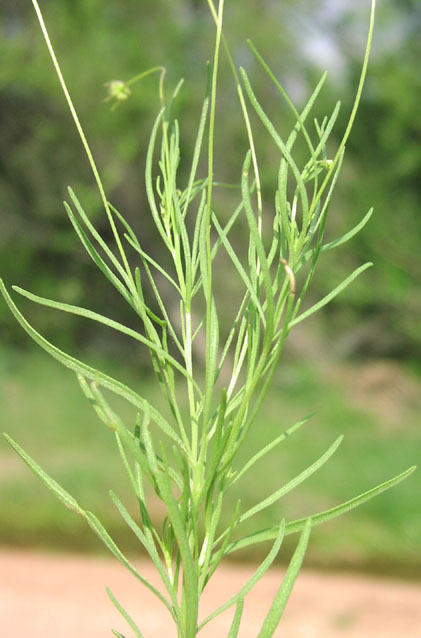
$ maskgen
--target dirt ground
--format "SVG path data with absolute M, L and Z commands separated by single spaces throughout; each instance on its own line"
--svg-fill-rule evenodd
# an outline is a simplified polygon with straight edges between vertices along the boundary
M 103 638 L 111 635 L 111 628 L 117 629 L 129 638 L 133 634 L 105 594 L 106 584 L 138 623 L 145 638 L 176 638 L 169 614 L 153 596 L 115 561 L 110 559 L 41 554 L 37 553 L 0 550 L 0 636 L 7 638 Z M 303 571 L 297 582 L 280 627 L 274 636 L 282 638 L 421 638 L 421 584 L 409 584 L 343 574 L 332 575 Z M 247 596 L 240 638 L 256 638 L 266 609 L 278 587 L 282 576 L 281 570 L 274 569 L 269 571 L 255 589 Z M 201 615 L 206 615 L 239 589 L 253 571 L 253 567 L 237 567 L 226 565 L 221 567 L 208 588 Z M 226 638 L 233 611 L 229 610 L 204 627 L 200 634 L 204 638 Z M 149 565 L 145 562 L 135 563 L 143 575 L 157 582 Z

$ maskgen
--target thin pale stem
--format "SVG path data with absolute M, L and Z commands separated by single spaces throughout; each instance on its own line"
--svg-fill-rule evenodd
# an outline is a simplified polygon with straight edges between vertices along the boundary
M 43 35 L 60 83 L 77 130 L 79 134 L 95 179 L 107 217 L 127 274 L 134 288 L 135 288 L 133 277 L 112 215 L 107 199 L 101 178 L 81 124 L 69 93 L 52 45 L 48 33 L 43 17 L 38 4 L 37 0 L 32 0 L 33 4 Z

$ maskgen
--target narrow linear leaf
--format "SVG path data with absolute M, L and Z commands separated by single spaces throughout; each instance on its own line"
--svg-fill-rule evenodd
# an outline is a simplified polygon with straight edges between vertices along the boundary
M 267 615 L 261 630 L 258 635 L 258 638 L 271 638 L 280 621 L 287 602 L 290 596 L 292 589 L 301 567 L 307 547 L 312 527 L 311 519 L 308 519 L 300 537 L 299 542 L 291 560 L 284 578 Z
M 193 384 L 198 391 L 200 391 L 198 384 L 192 378 L 181 364 L 165 350 L 149 339 L 145 337 L 136 331 L 125 326 L 116 321 L 88 309 L 52 300 L 36 295 L 17 286 L 12 286 L 13 290 L 17 292 L 21 295 L 36 303 L 58 310 L 86 318 L 95 321 L 124 334 L 138 341 L 154 352 L 161 358 L 165 360 Z
M 343 436 L 340 436 L 319 459 L 293 479 L 262 501 L 244 513 L 240 518 L 240 523 L 254 515 L 260 511 L 268 507 L 291 491 L 323 466 L 335 452 L 343 440 Z
M 4 432 L 4 436 L 8 442 L 15 450 L 32 471 L 40 478 L 50 491 L 52 491 L 59 500 L 61 502 L 69 509 L 83 515 L 84 512 L 75 499 L 40 467 L 12 438 Z
M 196 283 L 193 287 L 192 293 L 192 297 L 194 297 L 200 289 L 202 285 L 201 273 L 198 274 L 198 270 L 201 265 L 200 262 L 200 250 L 203 220 L 206 210 L 206 205 L 207 197 L 206 188 L 204 188 L 197 211 L 195 219 L 194 230 L 192 245 L 193 278 Z
M 198 195 L 202 194 L 206 188 L 208 181 L 208 177 L 204 177 L 194 181 L 192 189 L 190 194 L 186 188 L 184 191 L 182 191 L 179 197 L 180 206 L 184 206 L 187 200 L 190 203 L 194 201 Z M 216 185 L 214 181 L 214 185 L 225 186 L 235 188 L 235 185 L 227 185 L 219 183 Z
M 310 252 L 311 264 L 306 278 L 295 305 L 291 319 L 294 320 L 298 313 L 303 299 L 306 294 L 314 275 L 316 267 L 322 247 L 325 226 L 330 199 L 334 191 L 336 183 L 340 173 L 344 156 L 344 151 L 339 158 L 337 165 L 332 176 L 331 182 L 321 210 L 318 215 L 314 215 L 309 233 L 308 246 L 312 243 L 314 236 L 317 234 L 315 247 Z M 300 253 L 306 241 L 303 236 L 299 238 L 297 248 Z M 298 270 L 306 263 L 304 260 L 298 268 Z
M 179 506 L 173 495 L 169 479 L 168 472 L 159 470 L 151 438 L 149 431 L 147 419 L 145 418 L 142 430 L 143 438 L 148 459 L 162 498 L 166 506 L 168 513 L 179 547 L 183 562 L 183 574 L 186 598 L 188 604 L 193 611 L 197 609 L 198 590 L 197 573 L 197 569 L 194 563 L 184 523 L 181 517 Z M 192 612 L 189 622 L 190 631 L 194 630 L 196 620 Z
M 289 328 L 291 328 L 316 312 L 326 305 L 347 287 L 363 272 L 373 265 L 371 262 L 367 262 L 367 263 L 358 268 L 349 276 L 343 281 L 333 290 L 331 292 L 310 308 L 301 314 L 289 323 Z
M 93 382 L 89 384 L 81 374 L 76 375 L 82 391 L 90 403 L 100 419 L 106 426 L 113 430 L 116 435 L 120 437 L 130 451 L 131 455 L 137 464 L 141 466 L 146 476 L 152 480 L 152 476 L 143 451 L 136 438 L 105 400 L 98 388 Z
M 220 607 L 209 615 L 199 626 L 198 629 L 199 630 L 210 621 L 218 615 L 230 607 L 238 603 L 254 586 L 263 576 L 272 564 L 278 553 L 284 537 L 285 529 L 285 522 L 283 519 L 281 523 L 277 528 L 276 539 L 270 551 L 264 560 L 244 586 L 236 594 Z
M 153 158 L 159 126 L 163 118 L 165 111 L 165 106 L 160 111 L 154 123 L 147 151 L 145 171 L 145 184 L 147 197 L 151 212 L 156 226 L 165 245 L 171 253 L 171 245 L 162 222 L 162 218 L 158 210 L 155 198 L 152 175 Z
M 198 561 L 202 575 L 202 578 L 199 584 L 199 591 L 202 592 L 206 583 L 206 578 L 208 569 L 212 555 L 212 547 L 220 517 L 221 514 L 224 492 L 223 488 L 220 488 L 215 504 L 212 507 L 212 512 L 210 518 L 210 523 L 206 527 L 205 538 L 201 550 Z
M 144 412 L 147 409 L 149 409 L 151 417 L 156 424 L 173 440 L 182 448 L 183 444 L 181 440 L 161 414 L 143 398 L 130 388 L 124 384 L 84 363 L 62 351 L 52 344 L 34 329 L 24 317 L 18 309 L 11 298 L 2 280 L 0 278 L 0 291 L 13 314 L 25 331 L 45 350 L 54 358 L 67 367 L 102 386 L 121 396 Z
M 194 148 L 192 162 L 186 194 L 186 201 L 185 201 L 183 214 L 185 217 L 188 206 L 191 200 L 191 195 L 199 161 L 201 151 L 204 132 L 208 113 L 209 105 L 210 75 L 208 65 L 206 96 L 203 103 L 199 126 Z
M 131 306 L 134 307 L 133 299 L 128 289 L 114 273 L 99 254 L 82 227 L 80 223 L 67 203 L 68 202 L 64 202 L 64 206 L 71 222 L 83 246 L 97 267 L 102 271 L 105 276 Z
M 107 594 L 116 608 L 124 618 L 134 632 L 138 638 L 144 638 L 140 630 L 128 613 L 122 606 L 108 587 L 106 587 Z M 121 636 L 123 635 L 113 629 L 113 633 L 117 636 Z
M 117 217 L 120 222 L 124 227 L 134 242 L 138 243 L 137 237 L 134 231 L 130 225 L 121 213 L 108 201 L 108 205 L 112 213 Z
M 228 638 L 237 638 L 240 626 L 241 620 L 244 604 L 244 599 L 240 599 L 238 602 L 233 620 L 228 636 Z
M 117 431 L 114 433 L 119 453 L 131 485 L 135 494 L 142 517 L 142 523 L 147 526 L 150 522 L 146 513 L 145 496 L 142 487 L 138 480 L 138 470 L 140 470 L 140 464 L 138 459 L 135 460 L 135 469 L 136 477 L 131 468 L 123 444 L 121 435 Z M 133 436 L 134 441 L 138 444 L 138 439 L 135 432 Z M 82 383 L 81 377 L 77 379 Z M 140 446 L 137 447 L 143 452 Z M 144 514 L 146 514 L 146 524 L 145 519 Z M 137 425 L 135 427 L 137 430 Z
M 339 505 L 311 516 L 312 527 L 316 526 L 335 518 L 355 508 L 396 485 L 411 475 L 415 470 L 417 466 L 412 466 L 407 470 L 387 481 Z M 235 541 L 229 545 L 225 553 L 227 555 L 233 552 L 258 543 L 272 540 L 276 537 L 279 527 L 275 527 L 264 529 Z M 286 525 L 285 535 L 301 531 L 309 517 L 305 517 L 291 522 Z
M 235 476 L 231 482 L 231 486 L 238 481 L 254 464 L 283 441 L 296 431 L 304 424 L 309 420 L 314 413 L 296 423 L 292 426 L 286 430 L 258 452 L 258 453 L 249 460 L 246 464 Z
M 163 603 L 170 613 L 174 619 L 174 611 L 170 603 L 160 591 L 138 572 L 138 571 L 121 551 L 102 524 L 92 512 L 84 511 L 84 515 L 88 523 L 91 528 L 104 544 L 119 561 L 122 564 Z
M 327 174 L 318 191 L 317 195 L 313 200 L 310 212 L 310 217 L 318 205 L 321 197 L 342 154 L 352 129 L 358 109 L 365 81 L 370 53 L 374 28 L 376 0 L 371 0 L 370 20 L 364 57 L 361 71 L 358 86 L 349 118 L 346 127 L 335 156 L 332 161 L 330 169 L 327 172 Z
M 57 497 L 65 506 L 83 516 L 87 521 L 91 528 L 120 562 L 161 600 L 169 610 L 174 616 L 172 607 L 166 599 L 151 583 L 141 576 L 138 572 L 122 553 L 98 519 L 92 513 L 82 509 L 74 498 L 42 469 L 12 438 L 5 434 L 5 438 L 21 457 L 29 467 Z
M 265 290 L 267 308 L 266 309 L 266 328 L 264 336 L 264 342 L 266 347 L 268 347 L 273 337 L 272 333 L 274 321 L 274 301 L 272 289 L 272 284 L 265 249 L 259 231 L 256 219 L 253 212 L 250 196 L 249 179 L 249 171 L 251 159 L 251 155 L 249 150 L 243 164 L 241 185 L 244 207 L 251 236 L 253 242 L 258 256 L 263 278 L 263 282 Z
M 234 250 L 219 222 L 215 216 L 213 216 L 213 222 L 224 247 L 238 273 L 246 287 L 248 293 L 258 311 L 263 324 L 264 326 L 266 322 L 265 316 L 260 301 L 257 296 L 255 287 L 252 283 L 241 263 Z
M 216 545 L 223 538 L 223 542 L 217 550 L 213 552 L 208 572 L 204 581 L 203 589 L 212 577 L 225 553 L 226 548 L 230 541 L 232 534 L 238 523 L 239 519 L 239 513 L 241 504 L 241 500 L 239 498 L 230 523 L 228 527 L 215 542 Z
M 366 215 L 362 219 L 356 226 L 342 236 L 322 246 L 321 251 L 322 252 L 335 248 L 347 242 L 351 239 L 363 229 L 370 219 L 373 213 L 374 208 L 370 208 Z
M 211 405 L 214 389 L 217 370 L 217 366 L 219 339 L 219 326 L 218 315 L 214 298 L 212 295 L 208 302 L 210 304 L 209 319 L 206 326 L 207 337 L 206 344 L 206 374 L 204 400 L 203 419 L 205 429 L 206 428 L 211 409 Z
M 335 167 L 330 175 L 330 184 L 322 204 L 322 206 L 320 197 L 318 200 L 318 193 L 315 194 L 312 204 L 312 209 L 314 205 L 314 211 L 312 214 L 312 227 L 310 234 L 321 226 L 321 230 L 318 241 L 321 242 L 322 236 L 323 238 L 324 227 L 330 203 L 338 180 L 341 172 L 345 153 L 344 148 L 342 152 L 339 156 Z M 321 211 L 317 214 L 316 212 L 321 206 Z M 313 203 L 317 201 L 317 203 Z
M 137 242 L 135 243 L 129 235 L 125 235 L 125 237 L 128 242 L 133 248 L 142 258 L 144 260 L 150 263 L 153 267 L 157 269 L 160 274 L 169 281 L 181 296 L 181 291 L 179 286 L 171 276 L 167 272 L 162 266 L 146 253 Z
M 209 463 L 206 468 L 206 477 L 200 494 L 197 501 L 197 507 L 201 504 L 203 500 L 207 495 L 209 490 L 215 479 L 217 468 L 223 454 L 222 433 L 224 426 L 227 404 L 227 394 L 225 388 L 222 393 L 218 414 L 214 429 L 213 437 L 213 448 Z M 200 462 L 204 464 L 204 456 L 206 452 L 206 445 L 202 444 L 200 456 Z
M 412 466 L 405 471 L 391 479 L 349 500 L 344 503 L 318 514 L 311 516 L 312 526 L 319 525 L 343 514 L 355 508 L 398 484 L 407 478 L 416 470 L 416 466 Z M 287 524 L 286 529 L 286 534 L 294 533 L 302 529 L 307 518 L 302 518 Z
M 289 106 L 297 121 L 297 123 L 287 142 L 287 146 L 290 151 L 299 130 L 301 130 L 306 140 L 309 150 L 314 158 L 314 149 L 304 123 L 313 106 L 315 101 L 319 94 L 327 78 L 327 72 L 324 72 L 315 89 L 309 99 L 301 114 L 297 110 L 283 87 L 278 81 L 275 76 L 254 45 L 251 40 L 247 40 L 248 45 L 268 75 L 275 84 Z
M 209 291 L 209 265 L 207 257 L 207 224 L 208 223 L 207 216 L 207 203 L 205 203 L 205 209 L 201 218 L 201 224 L 198 233 L 198 256 L 202 286 L 207 303 L 210 301 L 207 298 Z M 192 294 L 196 294 L 194 290 Z M 207 195 L 208 200 L 209 195 Z
M 240 304 L 228 335 L 225 342 L 219 363 L 218 376 L 222 370 L 222 366 L 230 350 L 231 345 L 236 335 L 236 345 L 232 365 L 233 375 L 237 369 L 237 366 L 239 362 L 239 358 L 243 345 L 244 336 L 247 326 L 247 320 L 245 316 L 248 303 L 249 303 L 249 293 L 246 291 Z
M 326 148 L 326 144 L 331 133 L 338 116 L 340 110 L 341 104 L 339 100 L 335 105 L 334 109 L 323 131 L 320 135 L 320 139 L 318 144 L 314 152 L 313 160 L 319 156 Z
M 184 354 L 184 349 L 177 335 L 176 331 L 173 326 L 165 306 L 148 264 L 144 260 L 144 266 L 147 276 L 160 309 L 164 318 L 165 323 L 165 327 L 169 332 L 177 348 L 182 355 Z
M 120 274 L 122 278 L 126 283 L 129 288 L 133 289 L 133 282 L 130 277 L 130 276 L 98 232 L 93 225 L 70 185 L 68 188 L 68 192 L 73 203 L 79 215 L 86 227 L 97 242 L 115 268 Z M 117 232 L 113 233 L 116 240 L 125 264 L 127 264 L 127 260 L 119 239 L 117 241 L 118 235 Z M 109 214 L 108 204 L 105 201 L 107 213 Z M 115 228 L 113 222 L 111 228 Z
M 309 209 L 307 192 L 300 172 L 287 146 L 283 141 L 265 112 L 258 101 L 249 81 L 248 77 L 244 69 L 240 67 L 240 72 L 246 92 L 251 103 L 257 114 L 281 152 L 284 159 L 292 171 L 297 184 L 301 199 L 304 217 L 307 217 Z
M 357 234 L 361 231 L 363 227 L 367 224 L 371 217 L 374 209 L 370 207 L 370 209 L 360 222 L 353 228 L 342 236 L 336 239 L 306 252 L 303 257 L 300 266 L 304 266 L 310 259 L 312 259 L 315 252 L 320 253 L 336 248 L 342 245 L 350 240 Z
M 171 598 L 174 608 L 175 615 L 179 615 L 179 610 L 177 598 L 172 585 L 166 572 L 163 566 L 151 536 L 148 537 L 140 528 L 136 523 L 123 504 L 114 492 L 110 491 L 110 495 L 121 516 L 145 548 L 154 564 Z

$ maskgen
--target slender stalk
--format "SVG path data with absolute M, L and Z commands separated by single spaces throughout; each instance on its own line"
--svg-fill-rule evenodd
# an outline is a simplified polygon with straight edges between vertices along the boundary
M 217 86 L 219 63 L 219 56 L 222 32 L 222 25 L 224 6 L 224 0 L 219 0 L 216 36 L 211 88 L 210 112 L 208 142 L 208 170 L 207 201 L 205 223 L 205 240 L 207 279 L 207 285 L 205 290 L 206 306 L 206 372 L 205 370 L 207 391 L 205 394 L 205 401 L 203 413 L 203 420 L 204 432 L 208 420 L 213 392 L 212 391 L 214 379 L 214 365 L 210 360 L 212 355 L 213 325 L 212 317 L 213 303 L 214 305 L 212 286 L 212 260 L 211 237 L 211 222 L 213 187 L 214 177 L 214 147 L 215 119 Z M 194 452 L 196 460 L 197 458 L 197 446 Z
M 43 17 L 38 4 L 37 0 L 32 0 L 33 5 L 51 58 L 73 119 L 84 148 L 96 182 L 106 214 L 121 257 L 128 276 L 134 288 L 134 283 L 132 274 L 112 215 L 110 209 L 105 193 L 102 181 L 83 129 L 69 93 L 48 34 Z

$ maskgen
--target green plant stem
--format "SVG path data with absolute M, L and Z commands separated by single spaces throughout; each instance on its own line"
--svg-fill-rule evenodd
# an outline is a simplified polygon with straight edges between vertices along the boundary
M 105 193 L 101 178 L 81 124 L 69 93 L 48 34 L 37 0 L 32 0 L 33 5 L 44 37 L 49 52 L 72 116 L 77 130 L 79 134 L 95 179 L 110 226 L 121 256 L 126 272 L 132 283 L 134 289 L 134 280 L 116 227 L 110 209 Z
M 374 29 L 376 4 L 376 0 L 371 0 L 370 20 L 369 24 L 367 40 L 361 73 L 355 98 L 345 131 L 339 146 L 332 163 L 320 188 L 318 193 L 313 202 L 310 209 L 309 216 L 310 220 L 323 193 L 327 186 L 344 149 L 354 124 L 360 102 L 363 89 L 365 82 L 370 54 Z

